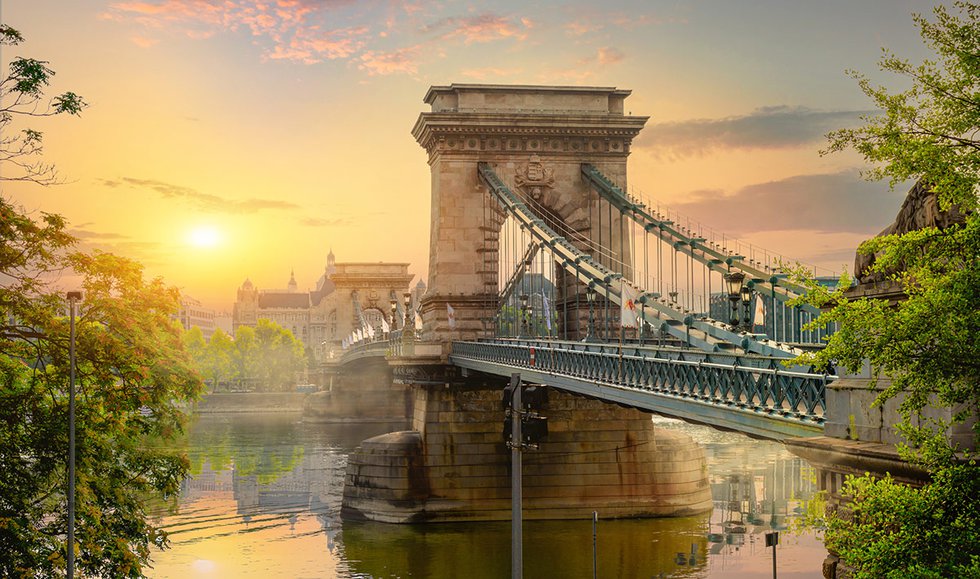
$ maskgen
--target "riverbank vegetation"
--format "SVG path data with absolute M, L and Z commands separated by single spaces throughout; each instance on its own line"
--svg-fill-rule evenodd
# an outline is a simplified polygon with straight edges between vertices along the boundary
M 303 345 L 290 331 L 267 319 L 259 319 L 255 327 L 241 326 L 237 328 L 233 338 L 219 329 L 206 341 L 200 328 L 192 327 L 184 333 L 184 341 L 198 370 L 209 384 L 212 392 L 225 390 L 291 391 L 297 383 L 297 377 L 307 368 L 308 358 Z
M 854 273 L 859 276 L 898 284 L 904 294 L 896 305 L 883 300 L 848 300 L 841 289 L 832 293 L 814 285 L 809 301 L 827 310 L 816 323 L 836 322 L 841 327 L 823 350 L 799 360 L 822 368 L 834 363 L 855 372 L 868 362 L 875 378 L 888 384 L 876 404 L 900 396 L 903 423 L 897 426 L 909 442 L 899 450 L 904 458 L 926 468 L 931 480 L 921 488 L 911 488 L 868 476 L 851 478 L 843 490 L 851 506 L 827 517 L 826 543 L 859 578 L 900 577 L 980 577 L 980 473 L 972 453 L 951 445 L 946 435 L 949 426 L 976 418 L 980 409 L 980 216 L 977 211 L 980 176 L 980 4 L 960 1 L 951 8 L 936 6 L 932 17 L 913 15 L 926 45 L 935 52 L 935 58 L 916 65 L 886 51 L 879 68 L 902 78 L 906 90 L 898 92 L 873 84 L 866 76 L 851 73 L 879 110 L 862 127 L 832 132 L 828 152 L 853 148 L 873 165 L 866 177 L 890 180 L 893 185 L 916 181 L 935 193 L 938 209 L 958 216 L 947 222 L 881 236 L 863 243 L 858 252 L 873 257 L 869 270 Z M 941 421 L 927 411 L 931 406 L 956 409 L 950 421 Z

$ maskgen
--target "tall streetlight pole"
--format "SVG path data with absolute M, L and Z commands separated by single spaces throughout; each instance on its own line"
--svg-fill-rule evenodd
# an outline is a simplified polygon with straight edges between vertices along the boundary
M 69 462 L 68 485 L 68 524 L 67 547 L 67 578 L 73 579 L 75 563 L 74 551 L 75 535 L 75 468 L 76 457 L 75 424 L 75 376 L 76 366 L 75 343 L 75 316 L 76 302 L 82 299 L 82 292 L 72 291 L 67 293 L 70 309 L 70 339 L 69 343 L 70 373 L 69 396 Z

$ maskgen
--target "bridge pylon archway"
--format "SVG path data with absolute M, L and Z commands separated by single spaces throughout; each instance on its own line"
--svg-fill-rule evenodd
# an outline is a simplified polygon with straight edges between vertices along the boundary
M 515 85 L 455 84 L 431 87 L 423 100 L 432 110 L 421 113 L 411 133 L 427 152 L 431 173 L 431 204 L 429 286 L 421 305 L 423 323 L 422 340 L 444 343 L 486 335 L 493 324 L 501 283 L 498 256 L 503 215 L 479 179 L 477 165 L 488 162 L 505 182 L 544 210 L 546 220 L 553 220 L 577 235 L 582 245 L 594 244 L 606 248 L 606 253 L 592 258 L 629 278 L 632 265 L 629 240 L 611 218 L 606 223 L 597 217 L 603 206 L 581 174 L 581 164 L 590 162 L 623 188 L 627 187 L 627 159 L 634 139 L 649 118 L 624 114 L 624 104 L 631 91 L 609 87 L 562 87 Z M 585 302 L 567 292 L 576 285 L 555 279 L 559 292 L 558 308 Z M 450 328 L 447 304 L 454 310 L 455 328 Z

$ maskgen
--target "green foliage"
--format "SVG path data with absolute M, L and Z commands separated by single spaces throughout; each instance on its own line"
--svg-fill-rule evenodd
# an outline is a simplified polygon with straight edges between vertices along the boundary
M 817 324 L 836 322 L 840 328 L 823 351 L 803 357 L 800 362 L 819 365 L 835 362 L 855 371 L 867 360 L 876 376 L 892 380 L 878 402 L 906 391 L 901 408 L 905 418 L 901 431 L 919 452 L 913 458 L 933 466 L 948 464 L 954 455 L 940 435 L 948 425 L 923 419 L 923 410 L 930 406 L 962 408 L 956 422 L 980 410 L 980 217 L 976 211 L 980 166 L 980 66 L 980 5 L 957 1 L 960 17 L 949 14 L 943 5 L 935 9 L 935 23 L 915 15 L 925 41 L 939 54 L 939 61 L 914 66 L 886 52 L 880 67 L 909 77 L 913 87 L 894 95 L 860 77 L 862 88 L 884 111 L 863 127 L 831 133 L 831 151 L 852 146 L 878 165 L 868 176 L 890 176 L 894 182 L 916 177 L 930 184 L 944 207 L 956 205 L 967 214 L 965 223 L 941 229 L 929 227 L 902 234 L 877 237 L 862 244 L 859 251 L 876 256 L 871 270 L 901 284 L 907 298 L 894 306 L 875 300 L 848 301 L 841 291 L 831 292 L 815 287 L 807 299 L 816 305 L 830 308 Z
M 45 92 L 55 74 L 46 61 L 17 56 L 10 61 L 8 73 L 0 82 L 0 156 L 0 181 L 28 181 L 44 185 L 59 183 L 55 166 L 38 160 L 43 151 L 42 133 L 26 127 L 19 132 L 11 129 L 16 119 L 22 119 L 53 116 L 61 114 L 79 115 L 87 105 L 83 98 L 70 90 L 50 99 L 47 104 L 43 104 Z M 0 46 L 15 46 L 24 41 L 23 36 L 16 30 L 7 25 L 0 25 Z
M 0 576 L 57 576 L 64 573 L 66 550 L 69 351 L 69 320 L 63 294 L 46 287 L 43 273 L 64 270 L 80 278 L 84 296 L 76 323 L 77 428 L 76 563 L 85 576 L 140 577 L 153 548 L 166 545 L 166 535 L 146 519 L 143 503 L 147 494 L 164 495 L 176 493 L 187 469 L 187 461 L 156 441 L 172 439 L 180 430 L 184 421 L 183 405 L 197 396 L 202 385 L 182 344 L 180 328 L 171 319 L 178 309 L 178 293 L 158 279 L 146 281 L 138 264 L 109 254 L 66 253 L 75 240 L 65 233 L 62 218 L 44 214 L 39 221 L 32 221 L 0 198 L 0 270 L 11 282 L 0 287 L 0 465 Z
M 832 132 L 830 151 L 853 147 L 876 166 L 866 175 L 871 178 L 890 178 L 893 185 L 914 178 L 935 191 L 942 209 L 956 208 L 967 216 L 964 223 L 941 229 L 928 227 L 907 233 L 878 237 L 862 244 L 858 251 L 876 256 L 871 272 L 900 284 L 905 296 L 895 305 L 879 300 L 847 300 L 842 289 L 830 291 L 812 284 L 806 300 L 827 310 L 812 326 L 835 322 L 839 328 L 822 351 L 806 355 L 795 362 L 823 367 L 834 362 L 854 372 L 868 362 L 875 378 L 890 380 L 876 404 L 901 394 L 902 430 L 910 445 L 899 448 L 905 458 L 926 467 L 932 480 L 920 489 L 869 476 L 850 478 L 843 489 L 850 511 L 829 514 L 825 542 L 853 571 L 854 578 L 899 578 L 980 577 L 980 472 L 974 462 L 964 462 L 944 436 L 948 427 L 980 412 L 980 219 L 977 194 L 980 178 L 980 6 L 972 2 L 954 2 L 958 16 L 938 5 L 934 22 L 914 15 L 925 43 L 935 50 L 939 60 L 913 65 L 886 52 L 879 66 L 911 80 L 911 89 L 894 94 L 853 72 L 864 92 L 883 110 L 860 128 Z M 951 421 L 926 418 L 929 406 L 957 409 Z
M 255 329 L 258 376 L 263 387 L 270 390 L 284 390 L 295 384 L 296 373 L 302 371 L 305 366 L 306 357 L 302 342 L 295 338 L 290 331 L 267 319 L 259 319 Z
M 842 493 L 852 499 L 849 512 L 829 517 L 826 538 L 827 547 L 855 569 L 854 579 L 980 577 L 980 491 L 980 477 L 976 476 L 976 467 L 972 464 L 944 467 L 935 472 L 931 483 L 920 489 L 897 483 L 889 477 L 877 480 L 869 476 L 848 478 Z
M 184 340 L 192 354 L 197 368 L 211 383 L 214 391 L 222 381 L 235 381 L 248 384 L 256 383 L 261 390 L 284 390 L 295 384 L 296 373 L 302 371 L 305 366 L 307 357 L 302 342 L 295 338 L 290 331 L 267 319 L 260 319 L 255 328 L 244 326 L 238 328 L 234 339 L 218 329 L 206 344 L 199 328 L 192 328 L 184 333 Z
M 973 2 L 958 1 L 953 3 L 960 15 L 950 14 L 942 4 L 934 9 L 935 23 L 918 14 L 913 16 L 926 45 L 935 51 L 938 58 L 915 65 L 886 51 L 879 64 L 881 69 L 907 78 L 913 86 L 904 92 L 894 93 L 883 87 L 875 86 L 864 75 L 851 71 L 863 90 L 883 112 L 879 115 L 865 119 L 865 127 L 831 132 L 829 152 L 852 147 L 876 165 L 867 175 L 873 179 L 890 178 L 893 185 L 911 179 L 922 179 L 938 192 L 943 208 L 956 204 L 968 210 L 977 206 L 977 188 L 980 183 L 980 143 L 977 130 L 980 125 L 980 5 Z

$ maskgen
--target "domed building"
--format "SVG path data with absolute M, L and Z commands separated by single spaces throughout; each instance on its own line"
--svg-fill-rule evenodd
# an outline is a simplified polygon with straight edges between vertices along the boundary
M 233 311 L 233 331 L 242 326 L 256 326 L 259 319 L 268 319 L 289 330 L 302 341 L 315 360 L 322 360 L 354 330 L 370 325 L 380 334 L 383 319 L 391 323 L 391 300 L 401 303 L 403 294 L 409 292 L 414 275 L 408 273 L 408 263 L 336 263 L 332 249 L 327 257 L 327 263 L 313 290 L 300 292 L 295 272 L 291 272 L 285 289 L 258 289 L 248 277 L 238 289 Z M 420 280 L 423 291 L 425 286 Z

